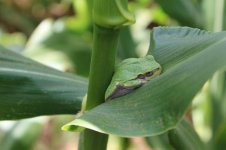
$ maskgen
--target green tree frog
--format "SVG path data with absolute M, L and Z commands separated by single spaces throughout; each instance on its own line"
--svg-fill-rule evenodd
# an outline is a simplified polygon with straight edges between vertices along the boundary
M 113 74 L 112 80 L 106 91 L 105 96 L 105 100 L 110 100 L 127 94 L 131 92 L 140 87 L 148 81 L 155 77 L 161 73 L 161 68 L 160 64 L 155 61 L 153 56 L 149 55 L 146 56 L 142 58 L 131 58 L 123 60 L 120 64 L 116 66 L 114 76 Z

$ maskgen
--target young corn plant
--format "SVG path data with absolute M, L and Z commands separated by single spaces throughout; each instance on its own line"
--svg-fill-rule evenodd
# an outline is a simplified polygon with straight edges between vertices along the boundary
M 119 39 L 119 35 L 123 27 L 135 23 L 135 18 L 132 13 L 128 10 L 128 0 L 95 0 L 89 3 L 89 8 L 92 9 L 93 37 L 92 57 L 91 61 L 89 79 L 82 77 L 58 71 L 38 63 L 32 60 L 4 48 L 0 46 L 0 120 L 12 120 L 33 117 L 42 115 L 65 114 L 77 114 L 75 120 L 62 126 L 63 130 L 80 132 L 79 150 L 105 150 L 107 145 L 108 137 L 110 134 L 117 135 L 121 137 L 134 137 L 139 136 L 146 137 L 152 145 L 156 145 L 152 142 L 158 140 L 163 141 L 166 139 L 165 145 L 169 144 L 168 149 L 205 149 L 204 144 L 192 127 L 184 117 L 191 104 L 192 100 L 205 83 L 218 69 L 224 69 L 226 62 L 226 32 L 219 32 L 215 33 L 209 32 L 195 28 L 185 27 L 158 27 L 153 29 L 150 35 L 150 45 L 147 55 L 152 55 L 161 68 L 161 73 L 157 76 L 136 89 L 131 91 L 125 95 L 117 97 L 111 100 L 105 100 L 105 93 L 117 70 L 115 66 L 116 51 Z M 169 5 L 160 0 L 156 0 L 171 14 Z M 199 19 L 195 19 L 192 25 L 198 27 L 204 27 Z M 181 14 L 175 17 L 184 24 L 187 24 Z M 181 1 L 174 5 L 182 5 Z M 210 85 L 214 85 L 214 80 L 212 80 Z M 197 14 L 198 11 L 191 11 Z M 141 67 L 145 64 L 140 63 Z M 137 70 L 137 67 L 131 70 Z

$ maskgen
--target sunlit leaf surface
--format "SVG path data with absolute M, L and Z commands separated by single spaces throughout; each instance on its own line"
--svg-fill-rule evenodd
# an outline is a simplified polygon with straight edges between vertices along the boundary
M 40 115 L 63 114 L 74 114 L 80 110 L 81 102 L 83 96 L 85 95 L 87 87 L 87 80 L 83 78 L 58 71 L 40 64 L 36 62 L 24 57 L 20 55 L 0 47 L 0 120 L 13 119 L 17 119 L 31 117 Z
M 212 33 L 196 29 L 185 27 L 173 27 L 171 28 L 155 28 L 151 35 L 151 44 L 149 52 L 153 54 L 158 62 L 162 65 L 163 71 L 161 75 L 135 91 L 127 95 L 105 103 L 97 107 L 65 126 L 64 129 L 67 129 L 67 127 L 77 125 L 92 129 L 101 132 L 114 134 L 127 137 L 134 136 L 144 136 L 157 135 L 175 127 L 177 122 L 179 121 L 187 109 L 192 99 L 201 88 L 205 82 L 209 79 L 216 70 L 226 65 L 226 32 Z

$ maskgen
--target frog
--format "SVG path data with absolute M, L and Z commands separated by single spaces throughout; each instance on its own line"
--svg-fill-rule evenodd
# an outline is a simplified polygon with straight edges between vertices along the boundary
M 111 81 L 105 93 L 105 99 L 106 101 L 110 100 L 129 94 L 143 85 L 160 74 L 162 70 L 161 65 L 157 62 L 155 60 L 153 56 L 151 55 L 146 55 L 145 57 L 137 58 L 129 58 L 124 60 L 115 67 L 115 70 Z

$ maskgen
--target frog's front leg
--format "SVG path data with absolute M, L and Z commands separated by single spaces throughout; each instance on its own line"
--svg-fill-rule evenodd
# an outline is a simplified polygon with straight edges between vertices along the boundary
M 116 87 L 115 91 L 112 93 L 113 94 L 109 96 L 106 100 L 110 100 L 118 97 L 123 96 L 134 91 L 136 89 L 143 85 L 143 84 L 147 82 L 147 81 L 140 79 L 142 80 L 131 80 L 124 82 L 120 84 L 117 84 Z

